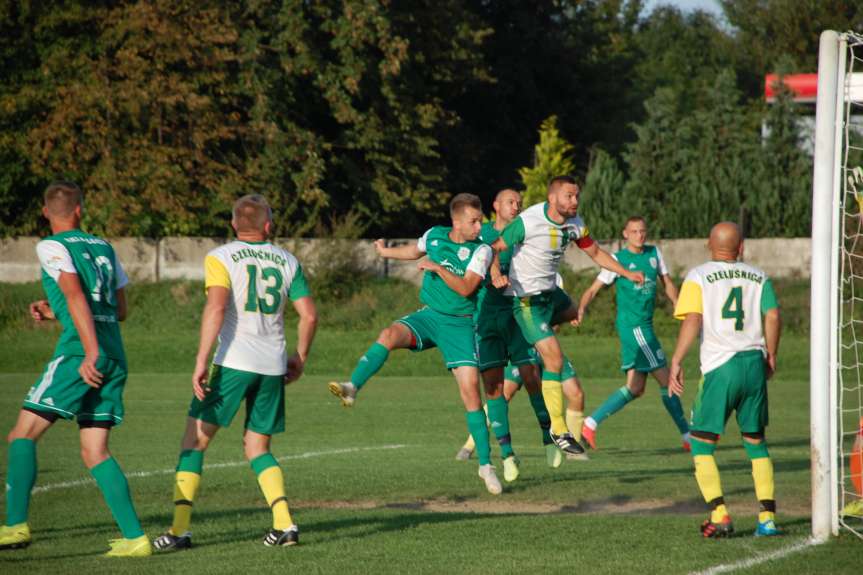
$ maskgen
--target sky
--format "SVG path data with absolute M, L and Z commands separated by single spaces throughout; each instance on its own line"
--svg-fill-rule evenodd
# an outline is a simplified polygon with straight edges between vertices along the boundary
M 670 4 L 676 6 L 684 11 L 688 11 L 698 9 L 705 10 L 713 13 L 720 17 L 722 16 L 722 11 L 718 0 L 646 0 L 645 4 L 646 12 L 650 12 L 655 6 L 663 4 Z

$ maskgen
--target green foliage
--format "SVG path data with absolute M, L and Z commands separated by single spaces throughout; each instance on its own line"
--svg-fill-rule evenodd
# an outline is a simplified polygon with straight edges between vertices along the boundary
M 551 116 L 542 122 L 539 131 L 539 143 L 535 146 L 533 166 L 519 169 L 519 174 L 525 189 L 523 196 L 524 205 L 529 206 L 546 200 L 549 181 L 555 176 L 571 174 L 576 168 L 571 156 L 573 148 L 560 134 L 557 125 L 557 117 Z
M 23 211 L 3 227 L 4 234 L 33 233 L 35 196 L 46 182 L 59 174 L 78 181 L 88 193 L 86 226 L 92 231 L 112 235 L 225 235 L 232 199 L 246 192 L 264 192 L 275 206 L 277 234 L 305 235 L 319 229 L 322 217 L 355 213 L 374 226 L 409 222 L 438 212 L 448 198 L 440 192 L 447 172 L 439 151 L 439 134 L 459 119 L 441 97 L 458 93 L 463 85 L 489 80 L 477 51 L 487 33 L 456 1 L 428 3 L 425 10 L 369 0 L 326 2 L 228 3 L 157 0 L 96 5 L 84 2 L 26 4 L 4 3 L 0 8 L 0 53 L 9 79 L 0 90 L 0 160 L 9 165 L 0 181 L 0 212 Z
M 750 198 L 747 207 L 750 214 L 752 234 L 759 237 L 778 236 L 807 236 L 810 232 L 811 213 L 812 161 L 800 148 L 801 138 L 799 121 L 800 115 L 789 89 L 780 83 L 778 87 L 776 101 L 770 106 L 765 115 L 766 135 L 761 152 L 763 178 L 760 183 L 760 194 Z M 785 70 L 791 66 L 786 63 Z
M 596 148 L 592 155 L 580 200 L 581 204 L 580 212 L 588 224 L 592 236 L 602 239 L 611 239 L 619 237 L 625 220 L 630 216 L 640 214 L 642 207 L 640 198 L 630 193 L 631 188 L 627 188 L 625 177 L 615 158 L 600 148 Z
M 543 200 L 548 178 L 564 173 L 587 174 L 583 212 L 597 235 L 616 234 L 623 212 L 643 211 L 663 237 L 702 236 L 715 218 L 741 219 L 751 235 L 806 235 L 811 159 L 797 149 L 799 112 L 785 95 L 767 109 L 761 104 L 764 74 L 784 66 L 784 72 L 815 70 L 818 35 L 825 28 L 843 30 L 863 27 L 863 8 L 853 1 L 722 0 L 728 27 L 706 12 L 659 5 L 647 13 L 642 0 L 430 1 L 349 0 L 202 2 L 164 0 L 0 2 L 0 236 L 44 232 L 38 201 L 45 183 L 59 176 L 79 181 L 87 193 L 85 227 L 110 236 L 229 235 L 228 214 L 233 199 L 246 192 L 264 193 L 274 206 L 277 235 L 339 237 L 342 220 L 353 217 L 360 235 L 412 236 L 440 219 L 452 192 L 478 192 L 485 200 L 520 176 L 527 188 L 527 203 Z M 534 139 L 536 126 L 542 123 L 539 146 Z

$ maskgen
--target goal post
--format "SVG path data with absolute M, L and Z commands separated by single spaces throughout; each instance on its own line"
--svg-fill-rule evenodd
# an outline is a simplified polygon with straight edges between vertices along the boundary
M 863 408 L 863 73 L 854 71 L 863 69 L 863 36 L 850 32 L 842 34 L 826 30 L 820 37 L 816 110 L 814 171 L 813 177 L 810 352 L 810 422 L 812 505 L 812 537 L 817 541 L 824 541 L 843 527 L 863 539 Z
M 812 216 L 811 302 L 810 331 L 810 428 L 812 503 L 812 536 L 817 540 L 824 540 L 839 530 L 833 519 L 838 516 L 832 493 L 834 489 L 832 456 L 830 450 L 830 430 L 835 411 L 830 404 L 830 385 L 838 363 L 831 364 L 831 359 L 835 359 L 838 327 L 833 324 L 833 310 L 837 308 L 832 281 L 834 262 L 839 262 L 833 239 L 834 215 L 839 212 L 834 185 L 837 164 L 836 125 L 842 107 L 837 108 L 840 78 L 839 67 L 840 35 L 833 31 L 824 31 L 820 38 L 818 65 Z

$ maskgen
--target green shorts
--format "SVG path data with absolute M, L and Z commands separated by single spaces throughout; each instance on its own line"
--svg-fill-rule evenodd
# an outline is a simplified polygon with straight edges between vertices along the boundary
M 124 362 L 100 356 L 95 366 L 103 375 L 103 383 L 98 389 L 85 384 L 78 371 L 84 357 L 80 356 L 55 356 L 47 365 L 41 377 L 30 389 L 23 403 L 24 407 L 37 411 L 52 413 L 66 419 L 77 418 L 78 422 L 93 421 L 111 422 L 114 426 L 122 422 L 124 411 L 122 398 L 127 376 L 127 368 Z
M 633 328 L 617 328 L 621 345 L 621 371 L 626 372 L 632 369 L 644 373 L 650 373 L 667 365 L 665 356 L 660 344 L 651 327 L 642 326 Z
M 523 381 L 518 367 L 511 363 L 506 366 L 504 373 L 504 377 L 505 381 L 510 381 L 515 382 L 519 389 L 523 386 Z M 571 361 L 564 356 L 563 368 L 561 374 L 561 382 L 577 377 L 577 374 Z M 541 366 L 538 356 L 533 348 L 531 348 L 531 356 L 535 359 L 534 363 Z
M 525 339 L 513 316 L 512 307 L 493 307 L 489 306 L 481 309 L 477 316 L 476 327 L 477 346 L 479 355 L 479 370 L 505 366 L 508 362 L 516 366 L 537 362 L 530 353 L 531 347 Z
M 416 340 L 416 345 L 412 351 L 422 351 L 436 347 L 440 349 L 448 369 L 466 366 L 478 367 L 479 363 L 476 342 L 476 335 L 473 317 L 469 316 L 458 316 L 441 313 L 426 307 L 401 318 L 397 321 L 410 329 Z
M 720 434 L 724 433 L 726 423 L 732 411 L 736 411 L 736 418 L 741 433 L 762 433 L 768 424 L 767 384 L 764 357 L 760 349 L 737 353 L 721 366 L 705 374 L 701 382 L 692 410 L 691 430 Z
M 513 315 L 523 335 L 530 345 L 534 345 L 539 341 L 554 335 L 553 328 L 553 319 L 568 309 L 572 304 L 570 297 L 560 288 L 553 289 L 555 290 L 521 298 L 515 297 L 513 303 Z
M 211 368 L 209 383 L 210 390 L 203 401 L 193 398 L 188 412 L 188 416 L 222 427 L 228 427 L 245 399 L 246 407 L 245 429 L 268 436 L 285 430 L 284 375 L 264 375 L 213 364 Z

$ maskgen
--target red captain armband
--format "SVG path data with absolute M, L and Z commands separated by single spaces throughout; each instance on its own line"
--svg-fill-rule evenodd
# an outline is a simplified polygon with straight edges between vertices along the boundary
M 591 236 L 587 236 L 577 239 L 575 242 L 577 246 L 581 249 L 585 249 L 589 248 L 595 244 L 595 242 Z

